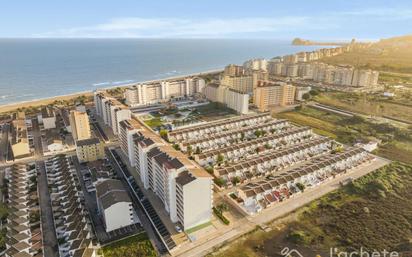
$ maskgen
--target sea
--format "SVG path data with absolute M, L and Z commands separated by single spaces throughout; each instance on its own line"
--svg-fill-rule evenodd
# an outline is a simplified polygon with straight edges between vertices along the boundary
M 252 58 L 269 58 L 304 51 L 309 51 L 319 48 L 314 46 L 292 46 L 290 40 L 215 39 L 0 39 L 0 105 L 4 105 L 58 96 L 103 88 L 114 87 L 119 85 L 184 75 L 224 68 L 228 64 L 241 64 L 245 61 Z

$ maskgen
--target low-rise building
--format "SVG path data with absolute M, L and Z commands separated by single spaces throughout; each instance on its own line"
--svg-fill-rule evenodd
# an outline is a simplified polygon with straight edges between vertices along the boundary
M 303 97 L 305 94 L 309 94 L 310 90 L 311 92 L 311 87 L 309 86 L 305 87 L 300 86 L 296 87 L 295 98 L 298 101 L 302 101 L 304 100 Z
M 53 108 L 45 107 L 44 107 L 41 109 L 40 120 L 38 116 L 38 119 L 40 124 L 43 124 L 44 129 L 51 129 L 56 128 L 56 117 Z
M 25 120 L 25 118 L 21 119 L 17 119 L 12 121 L 11 126 L 11 139 L 10 143 L 13 153 L 14 158 L 22 158 L 27 157 L 31 155 L 30 147 L 28 137 L 27 128 Z
M 131 199 L 128 194 L 125 190 L 121 181 L 112 179 L 108 179 L 98 182 L 96 185 L 96 194 L 98 210 L 104 221 L 105 225 L 106 232 L 108 232 L 124 227 L 137 223 L 134 217 L 133 207 Z
M 76 110 L 72 110 L 70 113 L 70 119 L 69 117 L 71 130 L 73 137 L 74 140 L 80 140 L 87 139 L 91 137 L 91 132 L 88 114 L 85 112 L 80 111 Z
M 76 144 L 76 151 L 79 162 L 88 162 L 95 161 L 99 159 L 103 159 L 105 155 L 104 150 L 104 146 L 101 141 L 97 138 L 89 138 L 91 139 L 86 139 L 77 141 Z

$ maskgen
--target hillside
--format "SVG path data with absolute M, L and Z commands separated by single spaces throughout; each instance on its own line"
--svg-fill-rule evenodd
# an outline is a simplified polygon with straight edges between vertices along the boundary
M 383 39 L 375 43 L 367 44 L 361 44 L 352 51 L 341 55 L 322 59 L 322 61 L 332 64 L 347 64 L 362 68 L 369 68 L 381 71 L 396 73 L 412 73 L 412 35 L 407 35 L 398 37 Z

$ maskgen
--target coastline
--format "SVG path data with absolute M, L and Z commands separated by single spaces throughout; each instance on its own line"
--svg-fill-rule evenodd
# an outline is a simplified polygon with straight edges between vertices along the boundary
M 182 79 L 188 77 L 206 75 L 211 74 L 218 73 L 223 71 L 223 69 L 212 69 L 214 70 L 209 70 L 201 72 L 194 73 L 167 77 L 151 80 L 134 82 L 132 83 L 121 84 L 113 86 L 98 88 L 92 90 L 76 92 L 74 93 L 61 95 L 50 97 L 19 102 L 2 105 L 0 107 L 0 113 L 10 112 L 18 108 L 28 107 L 30 106 L 35 107 L 50 104 L 57 100 L 58 101 L 69 100 L 83 95 L 85 96 L 89 96 L 93 95 L 93 91 L 97 89 L 98 90 L 105 90 L 117 88 L 121 88 L 128 87 L 133 85 L 140 84 L 154 83 L 167 80 L 171 80 Z

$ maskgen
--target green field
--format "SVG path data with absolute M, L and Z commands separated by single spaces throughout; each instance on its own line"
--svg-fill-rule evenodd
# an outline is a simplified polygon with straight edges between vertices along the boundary
M 278 256 L 283 247 L 287 246 L 291 249 L 296 249 L 305 256 L 329 256 L 329 248 L 334 247 L 347 251 L 362 248 L 369 250 L 382 250 L 403 252 L 412 250 L 412 190 L 412 166 L 395 162 L 371 173 L 311 203 L 298 211 L 291 220 L 270 225 L 274 229 L 269 232 L 257 230 L 239 239 L 235 242 L 221 250 L 212 256 L 225 257 L 241 256 L 248 257 Z
M 146 233 L 142 233 L 137 235 L 115 242 L 103 247 L 102 250 L 105 257 L 153 257 L 157 256 L 157 255 L 151 243 L 148 238 Z
M 301 125 L 313 127 L 315 132 L 333 138 L 342 143 L 349 144 L 353 144 L 357 142 L 366 142 L 375 139 L 383 140 L 376 154 L 392 160 L 396 160 L 412 164 L 412 129 L 402 129 L 386 124 L 376 124 L 357 116 L 351 117 L 343 116 L 309 107 L 305 107 L 301 110 L 276 114 L 276 118 L 284 118 Z
M 334 92 L 323 92 L 315 97 L 314 100 L 325 105 L 333 106 L 355 112 L 375 116 L 386 116 L 408 121 L 412 121 L 412 97 L 410 93 L 403 95 L 391 100 L 383 97 L 380 95 L 365 93 L 356 93 Z

